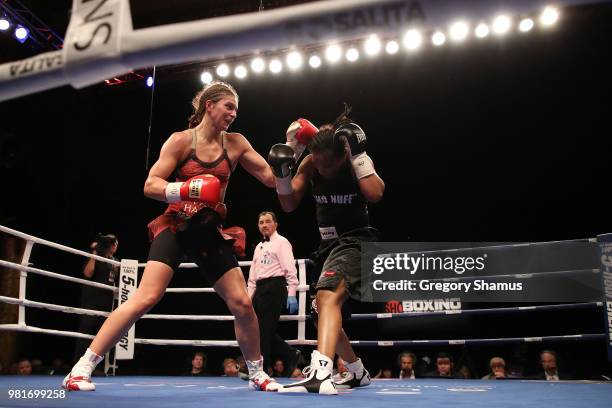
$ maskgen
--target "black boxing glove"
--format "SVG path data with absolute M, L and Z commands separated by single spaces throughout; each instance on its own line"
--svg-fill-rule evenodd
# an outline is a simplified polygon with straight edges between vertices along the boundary
M 365 150 L 366 142 L 366 136 L 364 131 L 356 124 L 351 122 L 340 126 L 336 131 L 334 135 L 343 141 L 351 157 L 351 162 L 357 179 L 363 178 L 375 173 L 375 171 L 372 160 L 367 154 Z
M 287 145 L 278 143 L 274 145 L 271 149 L 268 156 L 268 161 L 275 177 L 277 193 L 280 195 L 290 195 L 293 191 L 291 183 L 291 170 L 295 165 L 295 154 L 294 149 Z

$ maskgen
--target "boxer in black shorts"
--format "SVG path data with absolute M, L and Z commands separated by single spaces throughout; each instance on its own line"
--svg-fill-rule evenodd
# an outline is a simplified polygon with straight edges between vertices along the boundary
M 287 143 L 273 146 L 268 157 L 276 178 L 277 192 L 282 208 L 287 212 L 291 212 L 300 204 L 309 183 L 316 203 L 317 221 L 321 236 L 317 259 L 322 265 L 321 275 L 316 286 L 316 298 L 313 305 L 318 317 L 317 331 L 318 339 L 317 349 L 312 354 L 310 366 L 305 380 L 282 387 L 278 392 L 308 392 L 324 394 L 337 394 L 337 388 L 352 388 L 370 384 L 370 375 L 356 355 L 342 326 L 342 305 L 349 298 L 359 301 L 362 295 L 360 263 L 361 242 L 377 240 L 378 232 L 369 225 L 367 203 L 381 201 L 384 190 L 384 182 L 376 173 L 372 161 L 365 151 L 366 136 L 363 130 L 348 118 L 351 109 L 346 107 L 344 112 L 332 125 L 325 125 L 318 129 L 306 120 L 300 119 L 292 124 L 287 131 Z M 344 360 L 350 375 L 334 381 L 332 377 L 333 361 L 336 353 Z M 311 153 L 304 158 L 297 171 L 295 177 L 291 178 L 291 169 L 307 145 Z

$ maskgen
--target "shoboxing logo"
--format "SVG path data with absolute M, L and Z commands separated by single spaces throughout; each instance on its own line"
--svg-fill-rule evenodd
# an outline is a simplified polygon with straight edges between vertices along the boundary
M 398 302 L 399 301 L 390 301 L 386 303 L 385 308 L 386 312 L 391 313 L 427 312 L 442 311 L 459 311 L 462 309 L 461 298 L 449 298 L 447 299 L 432 299 L 414 300 Z

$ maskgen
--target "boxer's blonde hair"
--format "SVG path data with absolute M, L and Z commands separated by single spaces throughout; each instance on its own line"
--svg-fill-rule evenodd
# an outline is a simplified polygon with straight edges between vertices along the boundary
M 192 101 L 192 105 L 194 109 L 194 113 L 189 118 L 189 128 L 194 128 L 202 121 L 205 114 L 206 106 L 206 101 L 218 102 L 220 100 L 225 96 L 234 96 L 237 103 L 239 98 L 235 89 L 228 83 L 220 81 L 213 81 L 207 85 L 200 91 L 195 96 Z

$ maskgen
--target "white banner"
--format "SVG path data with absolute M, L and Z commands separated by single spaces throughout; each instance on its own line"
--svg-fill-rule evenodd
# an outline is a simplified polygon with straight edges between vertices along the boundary
M 118 290 L 118 306 L 120 306 L 128 300 L 136 290 L 137 286 L 138 262 L 137 260 L 122 259 L 121 262 L 120 276 Z M 133 324 L 127 333 L 124 333 L 115 348 L 115 359 L 120 360 L 133 359 L 134 349 L 135 328 Z

